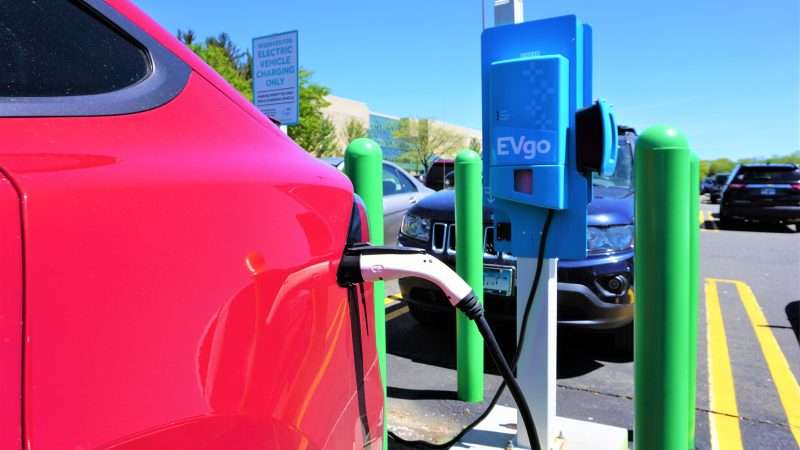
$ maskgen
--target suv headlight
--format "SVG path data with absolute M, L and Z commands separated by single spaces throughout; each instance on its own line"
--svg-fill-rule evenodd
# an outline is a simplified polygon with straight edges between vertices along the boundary
M 404 216 L 400 230 L 401 234 L 419 240 L 427 242 L 430 239 L 431 223 L 430 219 L 420 217 L 412 214 L 408 214 Z
M 621 225 L 617 226 L 588 226 L 588 239 L 587 248 L 590 253 L 606 253 L 625 250 L 632 248 L 633 244 L 633 225 Z

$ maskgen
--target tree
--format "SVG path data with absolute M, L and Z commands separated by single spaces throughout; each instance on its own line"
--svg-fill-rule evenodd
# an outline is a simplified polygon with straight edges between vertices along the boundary
M 710 162 L 706 160 L 700 160 L 699 163 L 699 173 L 700 181 L 701 181 L 708 176 L 709 176 Z
M 327 156 L 337 153 L 335 126 L 322 114 L 322 109 L 330 104 L 324 99 L 329 93 L 329 89 L 321 85 L 311 82 L 311 72 L 301 68 L 299 75 L 300 105 L 299 124 L 288 127 L 289 136 L 299 145 L 316 156 Z M 202 59 L 215 70 L 233 87 L 252 102 L 252 78 L 253 56 L 247 51 L 243 51 L 234 44 L 227 33 L 221 33 L 215 37 L 208 37 L 200 44 L 195 33 L 190 29 L 186 31 L 178 30 L 177 37 L 188 46 Z
M 177 33 L 177 38 L 186 45 L 190 46 L 194 44 L 196 39 L 196 35 L 193 30 L 189 29 L 185 32 L 179 29 Z
M 433 157 L 438 154 L 449 153 L 463 145 L 465 139 L 460 135 L 435 125 L 430 119 L 424 119 L 402 118 L 394 132 L 394 138 L 398 140 L 403 153 L 398 157 L 398 161 L 414 163 L 422 167 L 426 172 Z
M 354 118 L 350 118 L 347 122 L 344 129 L 343 138 L 345 143 L 345 147 L 354 140 L 359 138 L 366 137 L 368 133 L 368 129 L 359 121 Z
M 221 47 L 214 45 L 199 45 L 193 44 L 190 47 L 196 54 L 221 75 L 224 79 L 249 100 L 252 101 L 252 83 L 249 77 L 245 77 L 237 66 L 231 60 L 228 53 Z
M 731 171 L 735 165 L 733 161 L 727 158 L 721 158 L 710 161 L 709 170 L 709 175 L 713 175 L 719 173 L 726 173 Z
M 324 116 L 322 110 L 331 104 L 325 98 L 330 92 L 328 88 L 311 81 L 312 72 L 301 68 L 299 75 L 300 89 L 300 106 L 299 123 L 288 127 L 289 136 L 300 146 L 317 157 L 333 155 L 337 153 L 336 136 L 336 131 L 332 122 Z
M 205 43 L 207 47 L 219 47 L 233 64 L 237 67 L 237 69 L 241 67 L 243 58 L 245 54 L 231 39 L 227 33 L 223 32 L 215 37 L 207 37 Z
M 468 149 L 469 148 L 476 152 L 480 153 L 481 151 L 481 141 L 474 137 L 472 139 L 471 137 L 468 145 Z

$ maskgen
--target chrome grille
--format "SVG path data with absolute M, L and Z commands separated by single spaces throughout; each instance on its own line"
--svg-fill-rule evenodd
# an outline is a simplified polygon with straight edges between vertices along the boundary
M 447 231 L 448 225 L 444 223 L 433 223 L 432 233 L 431 248 L 434 252 L 442 253 L 445 249 L 447 236 Z
M 456 251 L 456 228 L 455 224 L 437 223 L 433 224 L 432 232 L 431 251 L 438 253 L 444 253 L 445 251 L 450 255 L 454 255 Z M 498 253 L 495 247 L 496 230 L 494 226 L 486 226 L 484 229 L 483 239 L 484 257 L 497 257 Z
M 497 256 L 497 252 L 495 248 L 495 227 L 489 226 L 484 228 L 484 254 L 487 256 Z
M 454 255 L 456 251 L 456 228 L 455 224 L 449 224 L 448 227 L 447 250 L 448 254 Z

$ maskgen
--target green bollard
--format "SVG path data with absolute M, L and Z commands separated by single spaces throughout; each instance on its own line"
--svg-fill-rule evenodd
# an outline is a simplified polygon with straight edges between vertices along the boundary
M 456 271 L 472 288 L 478 297 L 479 301 L 483 302 L 483 210 L 482 161 L 480 156 L 472 150 L 466 149 L 459 152 L 455 161 L 455 199 L 456 247 Z M 461 401 L 474 402 L 483 402 L 483 377 L 484 365 L 483 340 L 475 324 L 460 311 L 456 311 L 457 351 L 457 375 L 458 397 Z
M 637 252 L 634 265 L 637 300 L 634 319 L 635 331 L 635 410 L 634 425 L 635 449 L 686 450 L 689 439 L 689 359 L 688 354 L 690 329 L 689 269 L 690 243 L 690 188 L 698 180 L 690 180 L 689 147 L 687 139 L 671 127 L 661 126 L 648 129 L 639 138 L 636 145 L 635 172 L 635 247 Z
M 689 228 L 690 232 L 689 247 L 689 353 L 689 449 L 695 449 L 696 391 L 697 367 L 697 340 L 699 313 L 698 305 L 699 287 L 699 235 L 700 231 L 698 223 L 700 194 L 699 189 L 699 158 L 695 152 L 690 152 L 690 168 L 689 172 L 690 182 L 690 193 L 689 202 L 690 206 L 689 219 Z
M 376 142 L 367 138 L 359 138 L 351 142 L 345 150 L 345 172 L 353 184 L 355 193 L 361 197 L 365 205 L 368 224 L 372 245 L 384 245 L 383 194 L 383 173 L 382 150 Z M 386 385 L 387 387 L 385 308 L 384 302 L 385 294 L 383 281 L 377 281 L 373 283 L 374 297 L 374 322 L 376 345 L 382 382 L 384 389 L 384 405 L 386 405 Z M 388 447 L 386 419 L 388 412 L 384 406 L 383 435 L 383 449 Z

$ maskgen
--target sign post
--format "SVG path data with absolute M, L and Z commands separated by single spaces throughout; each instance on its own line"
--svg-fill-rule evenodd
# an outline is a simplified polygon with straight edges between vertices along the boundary
M 298 34 L 296 30 L 256 38 L 252 40 L 253 63 L 253 101 L 256 107 L 269 117 L 277 121 L 282 125 L 293 125 L 299 122 L 299 76 L 298 53 Z

